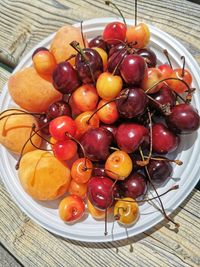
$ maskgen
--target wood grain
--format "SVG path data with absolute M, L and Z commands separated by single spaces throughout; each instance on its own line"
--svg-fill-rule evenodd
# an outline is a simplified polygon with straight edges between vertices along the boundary
M 105 5 L 103 0 L 79 0 L 75 1 L 59 0 L 9 0 L 1 0 L 0 19 L 0 51 L 3 50 L 0 54 L 0 61 L 14 67 L 22 56 L 23 56 L 36 44 L 51 33 L 55 31 L 64 24 L 70 24 L 91 18 L 111 16 L 118 17 L 118 13 L 111 7 Z M 200 5 L 183 0 L 169 0 L 165 1 L 154 0 L 150 2 L 147 0 L 138 1 L 138 21 L 144 21 L 157 27 L 169 33 L 177 38 L 193 55 L 200 64 L 200 41 L 199 37 L 200 33 Z M 126 1 L 120 0 L 116 0 L 115 2 L 127 18 L 134 18 L 134 1 L 130 0 Z

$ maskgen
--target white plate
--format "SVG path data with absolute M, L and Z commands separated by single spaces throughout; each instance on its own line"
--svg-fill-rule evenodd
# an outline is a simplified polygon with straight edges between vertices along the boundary
M 40 225 L 53 233 L 69 239 L 91 242 L 103 242 L 122 239 L 127 237 L 126 229 L 115 222 L 113 231 L 112 232 L 113 222 L 108 222 L 108 235 L 104 237 L 104 222 L 95 220 L 90 216 L 86 215 L 82 221 L 75 224 L 69 225 L 62 222 L 59 218 L 57 209 L 58 201 L 50 202 L 39 202 L 35 201 L 25 193 L 20 184 L 18 178 L 15 168 L 16 158 L 3 147 L 0 145 L 0 174 L 7 189 L 18 206 L 32 219 Z M 185 163 L 181 166 L 174 166 L 173 177 L 178 178 L 178 182 L 172 179 L 166 183 L 163 187 L 159 188 L 159 193 L 164 192 L 174 184 L 179 184 L 180 189 L 172 192 L 162 197 L 164 205 L 168 213 L 174 211 L 192 190 L 198 181 L 199 177 L 200 149 L 200 129 L 196 133 L 187 136 L 183 136 L 180 147 L 180 151 L 177 157 Z M 151 37 L 150 47 L 156 52 L 159 61 L 165 62 L 166 60 L 162 52 L 163 49 L 167 49 L 172 59 L 173 66 L 182 66 L 181 56 L 184 55 L 186 59 L 186 68 L 192 73 L 193 79 L 193 87 L 197 87 L 192 103 L 198 109 L 200 109 L 200 95 L 198 82 L 200 79 L 200 70 L 198 65 L 189 52 L 176 40 L 169 35 L 150 25 Z M 127 229 L 128 235 L 131 236 L 141 233 L 152 227 L 164 219 L 162 214 L 147 203 L 140 206 L 140 219 L 135 225 Z M 117 19 L 109 18 L 96 19 L 85 21 L 83 26 L 84 32 L 89 39 L 101 34 L 106 24 Z M 6 84 L 1 95 L 0 104 L 1 110 L 5 110 L 13 104 Z M 36 47 L 26 55 L 17 67 L 14 72 L 31 65 L 31 56 Z M 53 34 L 37 45 L 37 47 L 44 46 L 48 47 L 54 35 Z M 127 20 L 127 25 L 133 25 L 133 21 Z

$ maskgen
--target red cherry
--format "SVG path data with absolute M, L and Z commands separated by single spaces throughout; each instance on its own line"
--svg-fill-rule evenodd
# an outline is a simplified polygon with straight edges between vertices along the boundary
M 60 141 L 56 142 L 53 146 L 53 152 L 56 158 L 58 158 L 60 160 L 68 160 L 74 157 L 77 151 L 77 145 L 74 141 L 68 140 L 64 140 L 66 141 Z
M 109 44 L 116 44 L 123 40 L 124 43 L 126 36 L 126 28 L 125 24 L 124 24 L 120 22 L 114 22 L 107 24 L 107 25 L 104 30 L 103 35 L 103 40 Z
M 74 136 L 76 132 L 76 125 L 73 119 L 68 116 L 61 116 L 52 120 L 49 125 L 49 131 L 52 137 L 59 141 L 61 141 L 69 139 L 66 134 L 68 133 L 72 136 Z
M 160 123 L 157 123 L 152 126 L 152 145 L 154 152 L 162 154 L 169 153 L 175 151 L 178 146 L 179 142 L 179 137 L 177 136 L 167 128 L 164 124 Z

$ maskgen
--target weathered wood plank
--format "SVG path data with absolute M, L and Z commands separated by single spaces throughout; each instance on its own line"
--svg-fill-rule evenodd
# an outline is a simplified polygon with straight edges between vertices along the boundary
M 112 8 L 104 4 L 104 0 L 83 0 L 73 1 L 37 0 L 33 1 L 29 0 L 18 0 L 14 1 L 10 0 L 1 0 L 0 21 L 0 48 L 6 49 L 8 53 L 13 55 L 13 58 L 8 56 L 5 52 L 0 53 L 0 60 L 10 65 L 15 66 L 21 56 L 25 55 L 30 49 L 45 37 L 56 30 L 63 25 L 67 23 L 71 24 L 75 22 L 92 18 L 110 16 L 118 16 L 118 13 Z M 147 22 L 169 33 L 174 36 L 187 47 L 200 64 L 200 42 L 199 38 L 200 30 L 200 5 L 183 0 L 184 1 L 169 0 L 165 1 L 154 0 L 150 2 L 147 0 L 138 1 L 138 20 Z M 120 8 L 127 18 L 134 18 L 134 1 L 128 0 L 129 1 L 117 0 L 115 2 Z
M 22 265 L 7 251 L 0 243 L 0 267 L 21 267 Z

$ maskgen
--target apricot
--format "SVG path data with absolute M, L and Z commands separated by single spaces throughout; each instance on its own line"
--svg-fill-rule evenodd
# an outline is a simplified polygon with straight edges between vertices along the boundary
M 62 94 L 56 90 L 53 86 L 51 82 L 41 77 L 33 67 L 28 67 L 18 72 L 11 76 L 8 82 L 8 86 L 10 94 L 14 101 L 22 108 L 32 112 L 45 112 L 51 103 L 55 102 L 62 98 Z
M 51 43 L 50 50 L 50 51 L 54 56 L 56 59 L 57 63 L 59 63 L 66 60 L 67 59 L 73 54 L 77 54 L 77 53 L 70 45 L 71 42 L 75 40 L 79 43 L 82 48 L 84 47 L 84 44 L 83 43 L 80 29 L 70 25 L 66 25 L 62 27 L 61 27 L 56 34 Z M 75 60 L 73 57 L 72 59 L 68 61 L 73 65 L 74 65 Z M 86 44 L 87 44 L 86 38 L 85 40 Z
M 37 200 L 53 200 L 58 198 L 67 192 L 70 184 L 71 179 L 70 175 L 70 171 L 66 164 L 62 162 L 55 158 L 53 154 L 49 152 L 38 150 L 36 150 L 25 154 L 22 158 L 20 163 L 18 172 L 20 181 L 22 186 L 26 192 L 28 194 L 32 197 Z
M 38 124 L 34 116 L 28 114 L 24 114 L 19 110 L 16 111 L 8 110 L 0 116 L 0 144 L 1 144 L 11 151 L 15 153 L 20 153 L 22 149 L 23 146 L 30 136 L 31 131 L 32 129 L 32 125 L 35 124 L 36 126 L 36 131 L 38 127 Z M 32 139 L 33 143 L 38 147 L 40 147 L 42 141 L 40 137 L 38 135 L 34 135 Z M 28 142 L 24 150 L 25 153 L 33 150 L 36 148 L 30 143 L 32 142 Z M 16 114 L 20 113 L 20 115 L 12 115 L 8 117 L 1 119 L 4 116 L 6 116 L 13 113 L 17 113 Z

